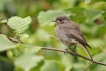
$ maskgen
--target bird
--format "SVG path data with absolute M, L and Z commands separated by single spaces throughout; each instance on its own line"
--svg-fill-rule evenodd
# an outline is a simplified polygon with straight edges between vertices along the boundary
M 65 15 L 61 15 L 59 16 L 54 20 L 52 21 L 56 23 L 56 34 L 59 40 L 69 48 L 66 49 L 70 49 L 74 52 L 75 51 L 71 49 L 71 46 L 75 46 L 74 48 L 75 50 L 76 46 L 80 46 L 79 47 L 83 48 L 91 60 L 93 60 L 93 59 L 90 53 L 87 48 L 87 47 L 91 48 L 88 43 L 87 43 L 85 38 L 83 34 L 82 34 L 78 25 L 74 22 L 70 20 L 70 18 Z

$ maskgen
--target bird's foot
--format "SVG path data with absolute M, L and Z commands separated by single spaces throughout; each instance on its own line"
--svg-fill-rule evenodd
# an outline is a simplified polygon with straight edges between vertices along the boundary
M 68 53 L 68 48 L 67 48 L 63 50 L 67 51 L 65 52 L 63 53 L 67 55 Z
M 73 56 L 74 56 L 76 52 L 74 51 L 71 52 Z
M 66 48 L 65 51 L 67 51 L 63 53 L 65 54 L 68 54 L 69 53 L 68 49 L 70 48 Z M 75 55 L 76 52 L 74 51 L 70 52 L 73 54 L 71 55 Z

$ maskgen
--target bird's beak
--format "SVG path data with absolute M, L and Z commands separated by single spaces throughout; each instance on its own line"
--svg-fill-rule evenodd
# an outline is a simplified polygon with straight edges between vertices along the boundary
M 56 20 L 52 20 L 52 22 L 56 22 Z

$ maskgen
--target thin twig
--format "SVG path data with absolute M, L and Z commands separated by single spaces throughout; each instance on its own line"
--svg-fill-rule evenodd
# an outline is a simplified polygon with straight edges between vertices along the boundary
M 9 29 L 11 32 L 12 33 L 14 33 L 12 29 L 6 24 L 6 25 Z
M 11 37 L 6 37 L 11 41 L 16 43 L 20 43 L 21 42 L 17 40 L 13 40 L 13 38 Z
M 82 71 L 87 71 L 85 70 L 93 64 L 93 62 L 92 62 Z
M 11 37 L 5 35 L 10 41 L 17 43 L 24 43 L 22 41 L 16 40 L 15 40 Z M 4 35 L 2 32 L 0 32 L 0 34 L 3 34 Z
M 106 53 L 102 47 L 101 46 L 100 44 L 99 46 L 104 53 L 106 54 Z

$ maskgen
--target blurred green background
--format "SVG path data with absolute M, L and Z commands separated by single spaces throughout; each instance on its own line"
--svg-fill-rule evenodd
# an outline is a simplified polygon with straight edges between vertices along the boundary
M 18 16 L 23 18 L 29 16 L 32 18 L 32 21 L 29 27 L 24 33 L 29 35 L 29 37 L 25 39 L 22 39 L 23 42 L 32 45 L 34 45 L 35 47 L 34 47 L 26 46 L 30 48 L 29 50 L 34 52 L 37 49 L 35 48 L 37 46 L 42 47 L 47 47 L 47 48 L 51 47 L 60 49 L 64 49 L 67 47 L 64 45 L 59 41 L 53 38 L 50 38 L 49 35 L 51 35 L 55 37 L 57 37 L 55 33 L 55 23 L 50 22 L 58 16 L 64 14 L 70 17 L 71 20 L 78 24 L 88 43 L 92 48 L 93 49 L 89 49 L 89 50 L 91 54 L 95 61 L 96 60 L 105 63 L 106 63 L 106 54 L 102 51 L 98 45 L 101 45 L 103 48 L 105 52 L 106 50 L 106 5 L 106 1 L 104 0 L 59 0 L 0 0 L 0 18 L 1 20 L 10 18 L 13 16 Z M 20 49 L 18 50 L 19 54 L 19 57 L 13 57 L 13 53 L 9 50 L 4 51 L 0 52 L 0 71 L 82 71 L 89 63 L 89 61 L 83 59 L 78 57 L 69 55 L 70 54 L 65 55 L 64 53 L 54 51 L 44 50 L 40 50 L 39 52 L 32 54 L 28 54 L 30 53 L 23 54 L 23 48 L 20 48 L 23 46 L 19 46 Z M 13 37 L 14 36 L 12 32 L 10 31 L 8 26 L 5 24 L 0 24 L 0 32 L 1 32 L 6 35 L 9 36 Z M 106 67 L 97 64 L 93 64 L 86 70 L 89 71 L 106 71 Z M 87 57 L 87 55 L 83 49 L 78 47 L 76 51 L 80 54 L 86 57 Z

